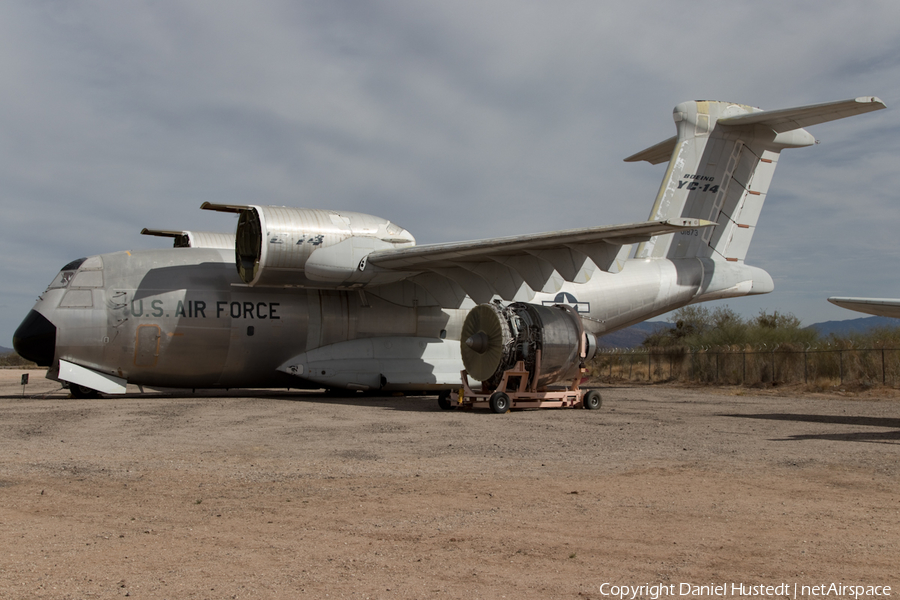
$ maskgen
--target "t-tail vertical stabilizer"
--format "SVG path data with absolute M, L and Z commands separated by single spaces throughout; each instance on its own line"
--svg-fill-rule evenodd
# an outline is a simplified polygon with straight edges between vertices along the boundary
M 884 102 L 875 97 L 862 97 L 844 101 L 771 111 L 733 103 L 713 101 L 693 101 L 680 104 L 673 109 L 678 135 L 628 158 L 626 162 L 647 161 L 655 165 L 669 159 L 668 168 L 650 214 L 650 220 L 668 220 L 678 218 L 697 218 L 715 222 L 718 226 L 656 236 L 638 246 L 635 258 L 709 258 L 713 261 L 744 262 L 781 150 L 812 145 L 816 139 L 802 127 L 885 108 Z

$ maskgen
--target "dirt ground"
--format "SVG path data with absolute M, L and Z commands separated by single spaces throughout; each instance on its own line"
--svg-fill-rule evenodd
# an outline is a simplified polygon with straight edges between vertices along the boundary
M 825 584 L 891 586 L 900 595 L 900 400 L 894 392 L 818 394 L 668 386 L 603 387 L 603 410 L 523 411 L 500 415 L 439 410 L 434 397 L 330 398 L 314 394 L 260 391 L 194 395 L 151 393 L 89 401 L 73 400 L 34 370 L 23 391 L 20 370 L 4 370 L 0 380 L 0 598 L 541 598 L 604 599 L 619 586 L 665 584 L 675 598 L 708 597 L 682 585 L 726 584 L 729 598 L 751 585 L 797 584 L 797 598 L 827 597 L 801 587 Z M 653 590 L 643 589 L 634 597 L 653 598 Z

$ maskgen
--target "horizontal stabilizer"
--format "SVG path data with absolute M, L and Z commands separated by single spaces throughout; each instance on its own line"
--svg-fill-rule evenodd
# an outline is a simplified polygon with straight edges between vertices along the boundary
M 720 118 L 717 123 L 728 126 L 765 125 L 780 133 L 886 108 L 885 104 L 877 97 L 868 96 L 854 99 L 779 110 L 757 112 L 733 117 Z
M 634 257 L 680 259 L 697 257 L 710 258 L 722 262 L 744 262 L 781 152 L 786 149 L 813 145 L 817 141 L 804 127 L 886 108 L 884 103 L 873 95 L 853 99 L 771 111 L 729 102 L 709 101 L 691 101 L 678 104 L 672 112 L 678 135 L 626 158 L 627 162 L 645 161 L 655 164 L 670 161 L 649 217 L 650 221 L 664 221 L 676 218 L 691 218 L 718 223 L 718 227 L 706 229 L 690 235 L 658 235 L 638 247 Z
M 717 123 L 732 127 L 756 125 L 766 125 L 777 133 L 781 133 L 886 108 L 885 103 L 876 97 L 867 96 L 854 99 L 779 110 L 763 111 L 756 109 L 752 113 L 736 116 L 719 118 Z M 670 159 L 677 143 L 677 135 L 624 159 L 625 162 L 635 162 L 646 161 L 654 165 L 666 162 Z
M 624 162 L 635 162 L 646 161 L 655 165 L 668 161 L 671 157 L 677 141 L 677 135 L 644 150 L 626 158 Z

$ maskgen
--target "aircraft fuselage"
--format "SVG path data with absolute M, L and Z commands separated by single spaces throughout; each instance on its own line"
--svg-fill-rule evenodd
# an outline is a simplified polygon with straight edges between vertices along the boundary
M 242 284 L 235 269 L 232 252 L 206 249 L 169 249 L 115 253 L 89 258 L 76 270 L 63 271 L 33 307 L 57 328 L 55 358 L 69 361 L 143 385 L 175 387 L 242 387 L 280 384 L 301 387 L 301 382 L 275 371 L 277 367 L 300 352 L 360 337 L 386 335 L 400 335 L 441 339 L 458 330 L 459 312 L 419 302 L 413 286 L 396 286 L 397 298 L 386 298 L 367 292 L 288 288 L 251 288 Z
M 428 292 L 408 281 L 360 290 L 288 288 L 251 288 L 241 282 L 230 250 L 175 248 L 115 253 L 91 257 L 72 268 L 63 269 L 33 308 L 55 328 L 55 347 L 43 353 L 53 357 L 52 368 L 60 359 L 140 385 L 195 388 L 328 386 L 325 372 L 309 380 L 309 373 L 290 375 L 277 369 L 297 355 L 362 339 L 393 340 L 419 339 L 434 344 L 458 344 L 462 321 L 475 303 L 466 298 L 456 306 L 440 306 Z M 601 335 L 693 301 L 710 283 L 717 264 L 699 259 L 676 260 L 629 260 L 618 274 L 596 271 L 589 282 L 567 285 L 558 294 L 539 294 L 533 301 L 544 304 L 569 304 L 578 311 L 587 330 Z M 457 385 L 461 359 L 438 374 L 436 370 L 419 382 L 385 380 L 382 387 L 430 389 Z M 749 287 L 755 270 L 758 287 L 766 288 L 765 274 L 755 268 L 732 266 Z M 352 382 L 335 374 L 334 385 L 341 388 Z M 30 336 L 20 329 L 17 334 L 20 344 Z M 733 276 L 725 288 L 736 288 Z

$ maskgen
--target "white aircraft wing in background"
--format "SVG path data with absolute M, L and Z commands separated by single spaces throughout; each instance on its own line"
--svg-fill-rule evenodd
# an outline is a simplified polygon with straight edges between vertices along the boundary
M 848 309 L 872 315 L 889 317 L 900 318 L 900 299 L 865 298 L 851 297 L 829 297 L 828 301 L 838 306 Z

